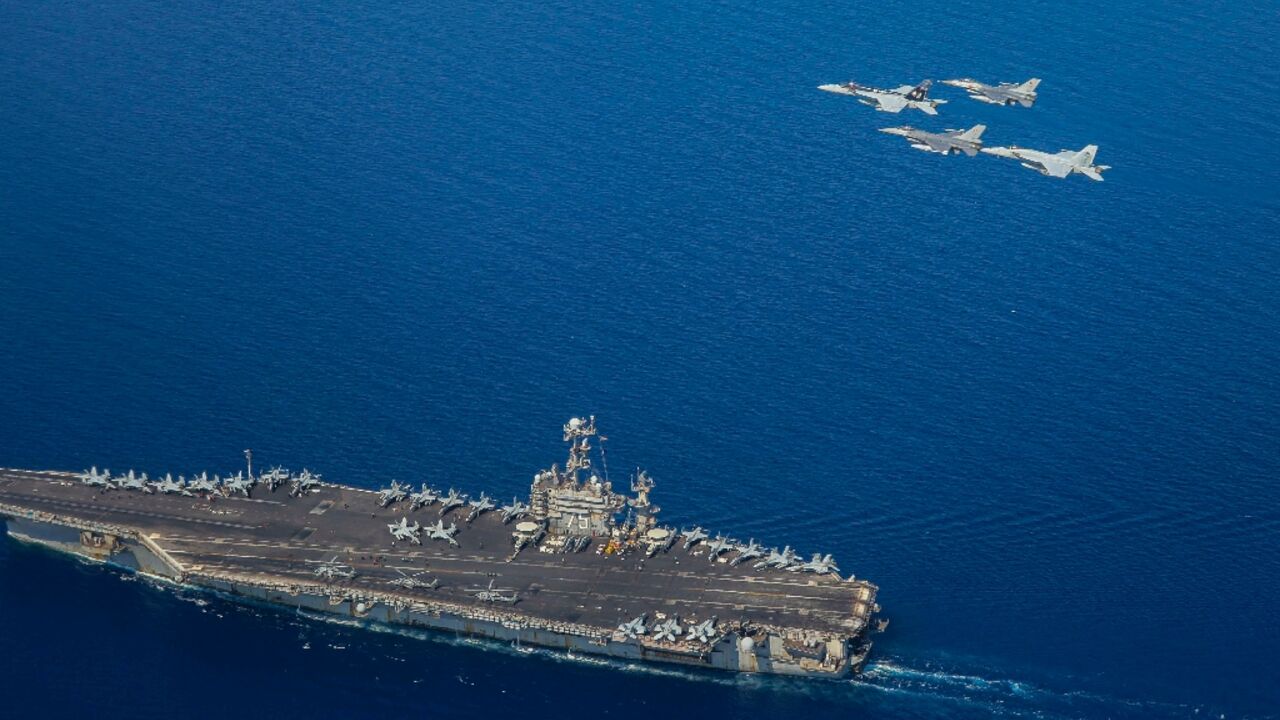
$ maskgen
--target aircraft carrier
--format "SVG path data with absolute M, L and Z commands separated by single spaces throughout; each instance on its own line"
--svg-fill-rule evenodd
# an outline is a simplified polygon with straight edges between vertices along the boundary
M 842 575 L 829 554 L 798 557 L 789 547 L 769 549 L 694 528 L 665 527 L 649 496 L 655 482 L 643 471 L 630 477 L 630 495 L 615 492 L 608 479 L 595 473 L 595 419 L 574 418 L 563 427 L 569 450 L 567 463 L 536 473 L 527 499 L 499 505 L 488 497 L 394 483 L 379 492 L 324 482 L 312 472 L 291 473 L 280 468 L 254 475 L 251 451 L 246 451 L 247 469 L 227 478 L 151 478 L 133 473 L 0 470 L 0 514 L 11 537 L 145 574 L 255 602 L 328 613 L 371 623 L 388 623 L 617 658 L 736 671 L 839 678 L 860 671 L 868 655 L 877 606 L 875 584 Z

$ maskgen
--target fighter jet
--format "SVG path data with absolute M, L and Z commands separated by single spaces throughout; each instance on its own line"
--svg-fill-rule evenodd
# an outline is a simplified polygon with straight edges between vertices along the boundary
M 410 510 L 413 511 L 430 504 L 434 503 L 440 497 L 438 492 L 431 488 L 426 483 L 422 483 L 421 488 L 418 492 L 414 492 L 409 496 L 410 502 Z
M 730 566 L 736 566 L 746 561 L 762 557 L 763 555 L 763 548 L 751 539 L 747 545 L 737 545 L 738 555 L 733 558 L 730 562 Z
M 924 151 L 948 155 L 955 151 L 972 157 L 977 155 L 982 146 L 980 138 L 987 126 L 979 124 L 967 130 L 949 129 L 941 133 L 934 133 L 907 126 L 884 128 L 880 132 L 905 137 L 912 147 Z
M 145 471 L 139 476 L 135 475 L 134 471 L 130 470 L 126 475 L 115 478 L 114 482 L 119 489 L 130 490 L 139 490 L 149 493 L 154 493 L 154 489 L 151 484 Z
M 718 558 L 720 554 L 729 550 L 734 546 L 732 541 L 721 536 L 717 536 L 713 541 L 708 544 L 708 561 L 713 562 Z
M 995 86 L 988 85 L 969 78 L 941 81 L 945 84 L 966 90 L 971 98 L 978 101 L 998 105 L 1011 106 L 1016 104 L 1025 107 L 1032 107 L 1037 97 L 1036 89 L 1041 80 L 1036 77 L 1020 84 L 1010 83 L 1001 83 Z
M 702 644 L 709 644 L 716 635 L 716 631 L 717 617 L 713 617 L 701 623 L 689 627 L 688 632 L 688 637 L 692 640 Z
M 440 499 L 440 507 L 439 514 L 442 518 L 450 509 L 463 505 L 466 501 L 466 496 L 458 493 L 455 489 L 450 488 L 448 494 Z
M 408 486 L 400 484 L 396 480 L 392 480 L 391 485 L 378 491 L 379 499 L 379 506 L 384 508 L 395 502 L 405 499 L 408 495 Z
M 112 489 L 113 487 L 109 469 L 99 473 L 95 465 L 92 469 L 85 471 L 77 477 L 84 485 L 94 487 L 100 487 L 106 489 Z
M 491 499 L 483 492 L 478 499 L 470 500 L 467 504 L 472 508 L 466 519 L 466 523 L 470 523 L 477 517 L 485 511 L 493 509 L 495 506 Z
M 223 481 L 224 494 L 229 495 L 238 491 L 245 497 L 249 497 L 252 489 L 255 484 L 255 480 L 251 477 L 245 477 L 242 472 L 235 475 L 227 477 Z
M 672 642 L 676 641 L 677 637 L 683 634 L 683 630 L 679 623 L 678 617 L 673 616 L 662 623 L 655 625 L 653 629 L 653 637 L 657 640 L 667 640 Z
M 452 523 L 446 528 L 443 524 L 443 520 L 438 520 L 435 524 L 430 526 L 426 526 L 425 531 L 429 539 L 446 540 L 450 545 L 457 546 L 459 543 L 453 538 L 458 530 L 456 523 Z
M 1097 145 L 1087 145 L 1081 151 L 1062 150 L 1055 154 L 1022 148 L 1016 146 L 987 148 L 982 149 L 983 153 L 1019 160 L 1022 166 L 1037 171 L 1043 175 L 1058 178 L 1065 178 L 1074 173 L 1079 173 L 1095 181 L 1103 181 L 1102 172 L 1108 170 L 1110 166 L 1093 164 L 1098 149 Z
M 619 625 L 617 630 L 628 638 L 633 640 L 638 639 L 638 636 L 643 635 L 647 632 L 645 624 L 646 616 L 642 615 L 628 622 Z
M 782 569 L 787 569 L 796 563 L 797 559 L 794 553 L 789 546 L 785 546 L 781 553 L 775 549 L 771 550 L 767 557 L 753 566 L 756 569 L 761 569 L 767 567 Z
M 317 561 L 309 560 L 305 562 L 317 564 L 317 566 L 313 572 L 315 576 L 324 578 L 328 580 L 341 579 L 352 579 L 355 575 L 354 570 L 350 567 L 339 562 L 337 554 L 333 558 L 327 561 Z
M 411 575 L 398 568 L 395 568 L 400 577 L 386 581 L 390 584 L 407 589 L 435 589 L 439 584 L 438 578 L 434 578 L 427 582 L 419 578 L 427 571 L 421 571 Z
M 179 494 L 192 497 L 192 493 L 185 487 L 185 482 L 181 479 L 175 481 L 170 474 L 166 474 L 164 478 L 150 484 L 155 490 L 163 494 Z
M 511 503 L 500 508 L 502 522 L 507 525 L 514 519 L 529 512 L 530 508 L 528 504 L 521 502 L 518 498 L 514 497 Z
M 513 589 L 497 588 L 494 587 L 494 581 L 492 578 L 486 588 L 473 588 L 471 591 L 477 599 L 487 602 L 498 602 L 512 604 L 518 602 L 519 598 L 517 593 Z
M 938 106 L 948 101 L 927 98 L 932 81 L 927 79 L 915 86 L 903 86 L 888 90 L 869 87 L 853 82 L 841 84 L 830 84 L 818 86 L 820 90 L 854 96 L 863 104 L 871 106 L 879 111 L 897 113 L 909 108 L 919 110 L 929 115 L 936 115 Z
M 299 475 L 293 478 L 289 496 L 299 497 L 308 494 L 315 489 L 321 484 L 321 475 L 315 474 L 304 468 Z
M 212 480 L 208 478 L 207 472 L 202 472 L 199 476 L 195 476 L 188 484 L 188 489 L 197 492 L 204 492 L 210 495 L 221 494 L 221 491 L 216 480 Z
M 836 565 L 830 553 L 824 556 L 819 553 L 814 553 L 811 560 L 798 566 L 794 566 L 790 569 L 805 572 L 813 572 L 820 575 L 831 573 L 838 573 L 839 569 Z
M 290 480 L 290 472 L 280 466 L 276 466 L 266 473 L 260 475 L 259 480 L 267 485 L 268 489 L 273 492 L 279 487 Z
M 412 542 L 416 544 L 421 545 L 420 533 L 422 532 L 422 526 L 416 522 L 409 526 L 407 517 L 401 517 L 400 522 L 386 525 L 395 540 L 402 540 Z
M 700 527 L 696 527 L 691 530 L 681 530 L 680 534 L 685 537 L 685 541 L 683 545 L 683 549 L 687 550 L 694 545 L 708 538 L 708 533 Z

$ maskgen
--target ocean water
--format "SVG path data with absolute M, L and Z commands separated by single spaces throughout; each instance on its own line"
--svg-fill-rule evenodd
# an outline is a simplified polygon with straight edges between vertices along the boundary
M 618 477 L 641 465 L 654 475 L 664 519 L 835 555 L 843 570 L 876 581 L 890 624 L 865 678 L 832 684 L 681 672 L 353 628 L 158 586 L 7 541 L 0 544 L 0 716 L 53 718 L 418 717 L 520 713 L 523 717 L 1194 718 L 1280 715 L 1280 274 L 1279 13 L 1265 2 L 824 2 L 256 3 L 232 2 L 2 3 L 0 19 L 0 466 L 226 472 L 252 447 L 260 463 L 313 468 L 333 480 L 373 488 L 390 478 L 522 494 L 535 470 L 563 459 L 558 427 L 569 415 L 597 413 Z M 987 142 L 1056 150 L 1098 143 L 1107 182 L 1054 181 L 1001 159 L 927 156 L 876 129 L 905 122 L 933 129 L 988 124 Z M 1045 78 L 1033 110 L 989 107 L 940 86 L 941 116 L 885 115 L 814 86 L 853 79 L 882 87 L 966 75 L 992 81 Z

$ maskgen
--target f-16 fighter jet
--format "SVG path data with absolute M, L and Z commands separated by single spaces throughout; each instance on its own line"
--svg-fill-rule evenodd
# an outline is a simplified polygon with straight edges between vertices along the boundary
M 708 544 L 708 560 L 714 562 L 720 554 L 729 550 L 733 547 L 733 541 L 717 535 L 716 539 Z
M 394 539 L 407 541 L 420 545 L 422 544 L 420 534 L 422 531 L 422 526 L 416 522 L 410 525 L 406 517 L 401 517 L 400 522 L 386 525 Z
M 752 539 L 745 545 L 738 545 L 736 548 L 739 554 L 730 561 L 730 566 L 736 566 L 746 561 L 762 557 L 763 555 L 763 548 Z
M 681 530 L 681 535 L 685 537 L 685 541 L 683 545 L 683 549 L 687 550 L 691 547 L 699 542 L 704 540 L 709 537 L 708 533 L 700 527 L 696 527 L 691 530 Z
M 440 497 L 438 492 L 431 488 L 424 482 L 419 491 L 411 494 L 409 497 L 410 501 L 410 510 L 413 511 L 430 504 L 434 503 Z
M 716 634 L 716 629 L 717 617 L 713 617 L 701 623 L 689 627 L 688 632 L 688 637 L 692 640 L 704 644 L 710 643 Z
M 134 471 L 130 470 L 126 475 L 114 479 L 117 488 L 128 490 L 139 490 L 153 494 L 154 490 L 145 472 L 139 476 L 135 475 Z
M 466 518 L 466 522 L 470 523 L 477 517 L 485 511 L 493 509 L 495 506 L 493 502 L 486 494 L 482 492 L 481 496 L 476 499 L 468 501 L 471 511 Z
M 384 508 L 395 502 L 405 499 L 408 495 L 408 486 L 400 484 L 393 479 L 391 485 L 378 491 L 379 499 L 379 506 Z
M 929 115 L 937 115 L 937 106 L 947 101 L 928 98 L 928 91 L 933 82 L 927 79 L 915 86 L 903 86 L 893 89 L 881 89 L 864 86 L 854 82 L 822 85 L 818 89 L 830 92 L 855 96 L 860 103 L 874 107 L 878 111 L 897 113 L 909 108 L 919 110 Z
M 252 489 L 255 484 L 255 480 L 251 477 L 246 477 L 240 472 L 235 475 L 223 479 L 224 494 L 229 495 L 238 491 L 245 497 L 249 497 Z
M 162 480 L 151 483 L 151 487 L 163 494 L 179 494 L 191 497 L 192 493 L 186 488 L 184 481 L 180 479 L 176 481 L 172 478 L 171 474 L 166 474 Z
M 429 539 L 445 540 L 451 545 L 458 546 L 458 542 L 453 538 L 458 530 L 456 523 L 452 523 L 446 528 L 443 524 L 443 520 L 438 520 L 434 525 L 426 526 L 425 531 Z
M 518 498 L 514 497 L 511 503 L 500 508 L 502 522 L 505 524 L 509 523 L 514 519 L 529 512 L 530 508 L 528 504 L 521 502 Z
M 1073 173 L 1079 173 L 1095 181 L 1103 181 L 1102 172 L 1108 170 L 1110 166 L 1093 164 L 1099 146 L 1088 145 L 1080 151 L 1063 150 L 1055 154 L 1021 148 L 1016 146 L 987 148 L 981 149 L 983 153 L 1019 160 L 1021 165 L 1047 176 L 1063 179 Z
M 99 473 L 95 465 L 91 470 L 87 470 L 77 477 L 84 485 L 109 489 L 113 488 L 109 469 Z
M 619 625 L 617 630 L 628 638 L 633 640 L 646 633 L 647 630 L 645 624 L 646 617 L 642 615 L 628 622 Z
M 321 482 L 321 475 L 315 474 L 304 468 L 299 475 L 293 478 L 290 492 L 290 496 L 298 497 L 306 495 L 318 488 Z
M 217 494 L 221 494 L 217 481 L 208 478 L 207 472 L 202 472 L 199 476 L 195 476 L 188 484 L 188 489 L 195 492 L 204 492 L 210 495 Z
M 465 496 L 461 494 L 451 487 L 448 494 L 440 499 L 440 507 L 439 514 L 442 518 L 450 509 L 463 505 L 466 501 Z
M 831 573 L 838 573 L 839 569 L 836 565 L 830 553 L 824 556 L 815 552 L 811 560 L 798 566 L 793 566 L 792 570 L 798 570 L 804 572 L 813 572 L 820 575 Z
M 1032 107 L 1037 97 L 1036 89 L 1041 80 L 1036 77 L 1020 84 L 1008 83 L 1001 83 L 995 86 L 985 84 L 969 78 L 941 81 L 945 84 L 966 90 L 972 99 L 991 104 L 1009 106 L 1017 104 L 1023 107 Z
M 948 155 L 953 152 L 962 153 L 972 157 L 977 155 L 982 146 L 980 138 L 987 126 L 979 124 L 967 130 L 950 129 L 940 133 L 934 133 L 907 126 L 884 128 L 880 132 L 905 137 L 914 149 Z
M 752 566 L 756 569 L 761 569 L 767 567 L 781 569 L 787 569 L 796 563 L 797 557 L 790 547 L 786 546 L 781 552 L 775 549 L 770 551 L 769 555 L 763 560 Z

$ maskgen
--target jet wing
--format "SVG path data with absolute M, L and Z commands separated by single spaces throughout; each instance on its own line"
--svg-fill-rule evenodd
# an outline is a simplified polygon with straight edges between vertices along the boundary
M 935 151 L 946 155 L 953 148 L 952 144 L 942 139 L 936 138 L 927 138 L 923 142 Z
M 907 103 L 906 99 L 902 95 L 882 94 L 877 94 L 872 97 L 883 111 L 897 113 L 906 107 Z
M 1056 178 L 1064 178 L 1068 176 L 1072 169 L 1072 164 L 1054 157 L 1050 157 L 1042 161 L 1030 160 L 1023 161 L 1043 168 L 1042 172 Z

